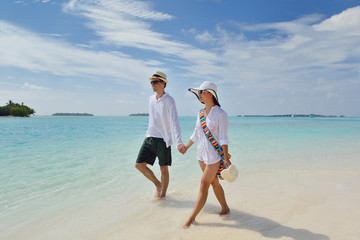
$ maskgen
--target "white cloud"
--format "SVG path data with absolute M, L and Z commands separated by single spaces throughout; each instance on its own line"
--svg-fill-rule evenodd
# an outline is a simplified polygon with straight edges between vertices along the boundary
M 30 3 L 32 3 L 28 0 L 16 0 L 15 2 L 16 4 L 20 4 L 24 6 L 25 6 Z M 49 3 L 52 1 L 50 0 L 34 0 L 31 2 L 38 3 L 38 2 L 45 3 Z
M 318 31 L 330 31 L 337 32 L 342 34 L 351 35 L 355 35 L 359 36 L 360 34 L 360 6 L 352 8 L 346 10 L 339 14 L 332 16 L 331 18 L 327 19 L 319 24 L 313 26 Z
M 260 34 L 264 31 L 268 30 L 273 30 L 273 36 L 262 38 L 261 37 L 257 40 L 239 40 L 234 41 L 230 39 L 224 44 L 222 48 L 224 52 L 221 57 L 226 61 L 224 69 L 228 70 L 231 69 L 230 73 L 239 76 L 245 80 L 258 80 L 270 78 L 276 78 L 281 79 L 290 78 L 295 81 L 299 81 L 302 74 L 306 72 L 325 77 L 328 77 L 334 74 L 339 75 L 346 74 L 350 71 L 358 72 L 359 67 L 358 63 L 360 58 L 360 46 L 358 37 L 349 38 L 337 32 L 328 32 L 320 31 L 318 27 L 327 23 L 328 19 L 318 24 L 312 25 L 308 23 L 317 19 L 313 17 L 306 20 L 269 24 L 263 24 L 250 26 L 245 30 L 251 30 Z M 360 22 L 349 27 L 340 28 L 341 24 L 337 24 L 337 21 L 342 21 L 342 14 L 352 19 L 360 17 L 360 8 L 356 8 L 344 12 L 331 18 L 333 25 L 340 27 L 336 30 L 348 33 L 360 30 Z M 353 60 L 353 63 L 347 63 L 349 59 Z M 277 34 L 282 35 L 279 38 Z M 227 79 L 231 79 L 230 75 Z M 317 79 L 316 75 L 313 79 Z
M 31 84 L 30 84 L 26 82 L 25 82 L 23 86 L 21 87 L 25 88 L 37 90 L 48 90 L 48 88 L 44 87 Z
M 87 26 L 91 29 L 105 42 L 110 45 L 121 47 L 128 47 L 155 52 L 165 57 L 171 57 L 171 59 L 177 61 L 181 64 L 185 63 L 190 65 L 205 66 L 210 70 L 218 61 L 216 55 L 210 51 L 195 48 L 191 45 L 174 40 L 170 35 L 160 32 L 153 31 L 151 28 L 151 21 L 166 21 L 174 18 L 170 15 L 153 10 L 151 6 L 147 2 L 133 1 L 113 0 L 109 2 L 108 0 L 88 1 L 76 0 L 72 0 L 63 7 L 65 11 L 81 16 L 88 20 Z M 202 71 L 201 73 L 207 74 Z
M 141 19 L 158 20 L 166 20 L 174 18 L 171 15 L 152 10 L 152 8 L 149 2 L 146 2 L 134 0 L 89 0 L 70 0 L 68 3 L 64 4 L 64 10 L 81 14 L 87 16 L 97 16 L 104 19 L 110 19 L 108 18 L 103 18 L 106 14 L 110 14 L 111 17 L 122 17 L 120 16 L 136 17 Z
M 93 30 L 105 43 L 115 46 L 122 46 L 151 51 L 161 54 L 164 60 L 177 61 L 177 66 L 186 69 L 185 76 L 207 76 L 222 77 L 225 81 L 238 82 L 238 79 L 257 81 L 272 79 L 290 79 L 297 80 L 303 72 L 309 71 L 320 76 L 314 78 L 323 77 L 324 72 L 340 74 L 345 70 L 350 71 L 359 70 L 357 66 L 360 53 L 358 36 L 354 34 L 360 31 L 360 7 L 352 8 L 321 22 L 321 15 L 311 15 L 287 22 L 249 25 L 239 24 L 240 32 L 236 33 L 228 31 L 219 24 L 213 32 L 207 31 L 199 33 L 194 29 L 190 30 L 196 39 L 202 42 L 212 42 L 215 46 L 211 49 L 201 49 L 176 40 L 171 35 L 151 30 L 151 21 L 167 21 L 175 18 L 170 15 L 153 9 L 149 2 L 117 0 L 72 0 L 63 6 L 65 11 L 83 17 L 88 21 L 87 26 Z M 45 38 L 0 21 L 0 42 L 4 47 L 0 49 L 0 53 L 8 57 L 8 61 L 0 62 L 0 64 L 22 67 L 34 71 L 47 71 L 59 75 L 89 75 L 108 76 L 121 79 L 130 75 L 122 72 L 137 72 L 136 69 L 146 69 L 150 67 L 162 65 L 161 59 L 135 60 L 121 53 L 99 52 L 78 48 L 52 38 Z M 245 34 L 250 31 L 258 35 L 259 39 L 247 39 Z M 16 48 L 10 46 L 14 41 Z M 345 37 L 352 34 L 352 38 Z M 350 60 L 354 63 L 345 62 Z
M 128 105 L 133 104 L 136 102 L 134 101 L 124 97 L 117 99 L 114 101 L 116 104 L 130 104 Z
M 76 84 L 74 87 L 80 89 L 89 89 L 92 87 L 88 86 L 85 86 L 80 84 Z
M 328 111 L 340 103 L 352 105 L 355 99 L 360 100 L 360 95 L 355 93 L 360 91 L 359 85 L 355 83 L 360 69 L 360 37 L 357 33 L 360 28 L 360 23 L 357 19 L 360 15 L 360 6 L 345 11 L 328 19 L 323 19 L 318 15 L 314 15 L 288 22 L 247 25 L 239 24 L 239 32 L 234 36 L 235 32 L 226 30 L 226 25 L 220 25 L 211 33 L 214 37 L 216 32 L 228 32 L 224 34 L 217 34 L 217 58 L 222 60 L 218 63 L 213 80 L 225 87 L 228 96 L 232 96 L 230 102 L 240 102 L 239 106 L 232 110 L 237 114 L 240 109 L 244 112 L 248 111 L 262 111 L 266 109 L 271 113 L 281 111 L 279 104 L 295 111 L 305 109 L 319 111 L 320 105 L 325 109 L 325 102 L 330 105 L 324 111 Z M 338 112 L 345 111 L 357 112 L 349 107 L 344 107 Z M 352 18 L 350 25 L 342 24 Z M 238 86 L 237 91 L 233 91 L 234 86 Z M 244 102 L 249 102 L 245 106 L 240 104 Z M 206 72 L 206 67 L 199 65 Z M 252 35 L 251 39 L 246 36 Z
M 195 36 L 195 39 L 201 43 L 211 43 L 215 41 L 215 37 L 209 32 L 207 31 L 202 32 L 204 33 L 200 33 Z
M 16 67 L 29 70 L 33 72 L 47 72 L 55 75 L 66 76 L 80 76 L 84 77 L 99 76 L 107 76 L 108 78 L 115 79 L 120 82 L 125 82 L 130 79 L 140 79 L 141 76 L 138 69 L 142 69 L 149 74 L 153 71 L 141 60 L 136 60 L 125 54 L 110 52 L 85 50 L 81 48 L 75 47 L 65 42 L 39 34 L 33 33 L 4 21 L 0 21 L 0 66 L 7 67 Z

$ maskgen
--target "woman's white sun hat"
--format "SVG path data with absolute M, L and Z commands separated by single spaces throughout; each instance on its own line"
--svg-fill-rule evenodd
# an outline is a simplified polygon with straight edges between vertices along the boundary
M 218 89 L 215 83 L 213 83 L 209 81 L 205 81 L 199 86 L 201 87 L 195 88 L 190 88 L 187 90 L 195 94 L 200 101 L 199 95 L 199 91 L 201 90 L 205 90 L 209 92 L 214 96 L 216 100 L 219 105 L 220 106 L 217 94 Z
M 222 179 L 223 177 L 226 181 L 230 182 L 234 182 L 237 179 L 238 175 L 238 171 L 236 167 L 232 164 L 229 168 L 224 169 L 221 173 Z
M 159 79 L 163 81 L 167 84 L 168 82 L 166 74 L 162 72 L 158 71 L 156 71 L 151 78 L 149 78 L 150 81 L 154 80 Z

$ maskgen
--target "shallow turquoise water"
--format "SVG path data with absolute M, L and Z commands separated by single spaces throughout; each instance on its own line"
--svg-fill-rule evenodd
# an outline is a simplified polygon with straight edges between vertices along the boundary
M 0 118 L 0 232 L 7 234 L 28 221 L 62 209 L 75 208 L 86 203 L 124 194 L 120 200 L 132 207 L 129 196 L 138 196 L 150 191 L 145 179 L 134 169 L 134 163 L 146 131 L 148 122 L 148 117 L 34 117 L 30 118 Z M 233 163 L 242 170 L 253 171 L 283 170 L 288 171 L 310 171 L 322 169 L 360 169 L 360 119 L 354 118 L 245 118 L 231 117 L 229 137 L 231 142 L 229 147 Z M 195 178 L 199 178 L 199 170 L 196 163 L 194 146 L 185 156 L 180 155 L 173 146 L 173 165 L 171 169 L 172 179 L 169 188 L 177 184 L 186 184 Z M 192 133 L 195 122 L 195 117 L 180 117 L 184 144 Z M 155 163 L 154 172 L 158 171 Z

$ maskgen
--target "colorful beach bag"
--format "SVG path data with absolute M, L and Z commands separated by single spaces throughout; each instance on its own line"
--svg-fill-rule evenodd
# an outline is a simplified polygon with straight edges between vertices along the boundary
M 219 179 L 223 180 L 223 178 L 221 175 L 222 169 L 223 171 L 226 167 L 224 163 L 224 153 L 222 148 L 218 143 L 211 133 L 206 124 L 204 113 L 204 109 L 201 109 L 199 114 L 200 122 L 202 126 L 204 134 L 206 135 L 212 145 L 220 156 L 221 157 L 220 166 L 217 172 L 217 177 L 218 175 Z M 232 155 L 228 154 L 229 159 L 232 157 L 230 156 Z

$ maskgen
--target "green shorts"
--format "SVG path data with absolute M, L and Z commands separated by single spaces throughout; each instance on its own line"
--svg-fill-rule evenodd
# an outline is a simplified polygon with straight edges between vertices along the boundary
M 166 149 L 166 144 L 162 138 L 147 137 L 144 141 L 137 158 L 136 163 L 146 163 L 152 165 L 154 164 L 156 157 L 158 157 L 160 166 L 171 166 L 172 161 L 171 152 L 171 146 L 167 147 Z

